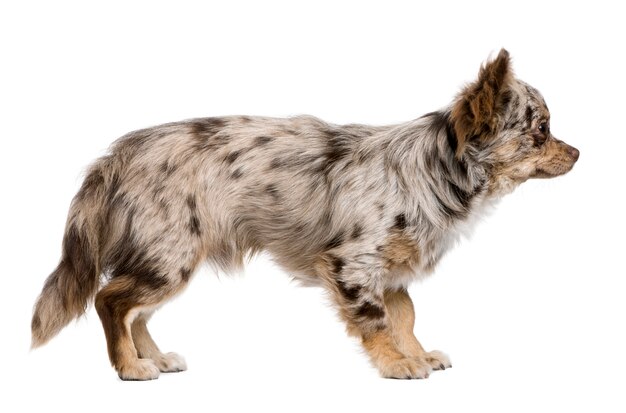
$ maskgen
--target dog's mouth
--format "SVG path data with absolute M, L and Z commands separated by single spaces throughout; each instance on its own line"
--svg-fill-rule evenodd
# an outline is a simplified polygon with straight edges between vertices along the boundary
M 536 179 L 546 179 L 554 177 L 558 175 L 553 175 L 546 172 L 542 170 L 537 170 L 531 177 L 531 178 Z
M 550 178 L 563 175 L 569 172 L 577 161 L 579 157 L 579 151 L 575 148 L 568 145 L 562 142 L 559 142 L 559 150 L 550 159 L 537 163 L 534 174 L 530 177 L 535 178 Z
M 555 166 L 551 165 L 546 167 L 538 166 L 535 172 L 531 177 L 537 179 L 545 179 L 557 177 L 563 175 L 567 173 L 572 169 L 574 164 L 573 163 L 570 165 L 559 165 Z

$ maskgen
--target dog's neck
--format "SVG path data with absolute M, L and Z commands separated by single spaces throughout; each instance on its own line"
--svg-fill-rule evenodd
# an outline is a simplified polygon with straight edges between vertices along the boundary
M 425 219 L 440 229 L 450 228 L 458 221 L 462 221 L 472 214 L 472 209 L 483 201 L 487 180 L 487 170 L 473 158 L 470 151 L 460 158 L 455 155 L 457 140 L 449 120 L 449 111 L 433 112 L 389 130 L 380 138 L 385 147 L 385 167 L 392 181 L 404 195 L 409 211 L 414 211 L 416 220 L 424 222 Z

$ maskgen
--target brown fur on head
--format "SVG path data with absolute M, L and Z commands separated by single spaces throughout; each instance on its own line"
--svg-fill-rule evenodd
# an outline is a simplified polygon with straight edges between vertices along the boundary
M 479 139 L 487 139 L 493 136 L 496 131 L 498 119 L 498 101 L 503 92 L 508 86 L 512 79 L 509 53 L 503 48 L 496 58 L 481 68 L 478 79 L 463 89 L 453 107 L 451 116 L 458 142 L 457 151 L 457 156 L 461 155 L 466 147 L 471 141 Z
M 571 170 L 579 155 L 578 150 L 556 139 L 550 132 L 550 115 L 544 99 L 536 89 L 515 78 L 511 69 L 509 53 L 503 48 L 495 58 L 480 69 L 478 79 L 463 89 L 452 106 L 451 120 L 457 139 L 456 157 L 460 159 L 465 158 L 486 166 L 489 170 L 489 189 L 491 194 L 497 195 L 508 192 L 516 186 L 530 178 L 559 176 Z

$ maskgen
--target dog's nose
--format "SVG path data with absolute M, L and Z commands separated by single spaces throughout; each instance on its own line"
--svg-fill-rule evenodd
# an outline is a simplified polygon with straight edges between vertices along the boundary
M 569 147 L 568 150 L 569 155 L 573 158 L 574 161 L 577 161 L 580 153 L 579 150 L 573 147 Z

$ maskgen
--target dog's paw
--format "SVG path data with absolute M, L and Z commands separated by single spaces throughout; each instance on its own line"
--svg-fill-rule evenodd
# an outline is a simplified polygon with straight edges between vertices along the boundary
M 433 370 L 444 370 L 452 367 L 449 357 L 441 351 L 435 350 L 425 354 L 424 360 L 431 366 Z
M 405 379 L 427 379 L 431 371 L 431 366 L 419 360 L 420 359 L 407 358 L 403 358 L 385 364 L 379 367 L 380 375 L 386 378 Z
M 139 359 L 131 364 L 125 365 L 118 369 L 118 374 L 121 380 L 135 380 L 139 381 L 156 379 L 159 377 L 160 371 L 154 361 L 150 359 Z
M 161 372 L 179 372 L 187 370 L 187 366 L 184 358 L 178 354 L 173 352 L 168 353 L 160 355 L 153 360 L 160 371 Z

